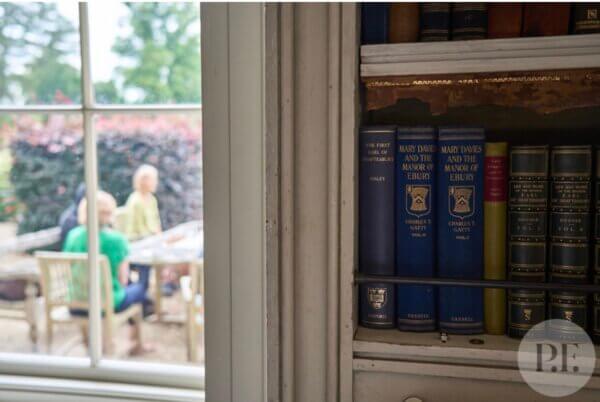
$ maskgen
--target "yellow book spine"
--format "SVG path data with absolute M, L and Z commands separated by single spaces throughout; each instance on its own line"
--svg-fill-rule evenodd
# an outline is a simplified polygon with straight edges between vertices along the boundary
M 506 238 L 507 216 L 507 158 L 508 146 L 506 142 L 485 143 L 484 186 L 484 279 L 506 280 Z M 506 291 L 502 289 L 484 289 L 484 321 L 486 332 L 495 335 L 504 334 L 506 330 Z

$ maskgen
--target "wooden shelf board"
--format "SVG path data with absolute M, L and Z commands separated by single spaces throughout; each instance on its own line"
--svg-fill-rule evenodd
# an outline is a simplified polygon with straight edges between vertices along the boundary
M 473 73 L 546 70 L 600 67 L 600 34 L 584 35 L 479 40 L 396 44 L 366 45 L 361 46 L 361 77 L 374 77 L 439 74 Z
M 517 368 L 517 356 L 520 340 L 501 335 L 449 335 L 448 342 L 442 343 L 438 332 L 415 333 L 399 331 L 394 329 L 386 330 L 378 330 L 358 327 L 355 334 L 353 345 L 354 356 L 358 359 L 376 359 L 455 363 L 485 366 Z M 600 376 L 600 359 L 596 359 L 596 373 Z M 470 344 L 471 339 L 483 340 L 483 344 Z M 600 347 L 596 346 L 596 356 L 600 356 Z

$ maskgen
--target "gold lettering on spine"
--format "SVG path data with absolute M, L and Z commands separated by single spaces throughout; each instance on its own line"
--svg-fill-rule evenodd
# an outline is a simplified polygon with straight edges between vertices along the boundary
M 428 236 L 427 229 L 432 223 L 431 217 L 431 190 L 430 185 L 418 184 L 418 182 L 429 182 L 432 178 L 432 172 L 434 168 L 434 160 L 436 149 L 435 144 L 405 144 L 401 143 L 397 145 L 399 154 L 401 155 L 400 168 L 407 180 L 411 184 L 407 184 L 405 190 L 406 196 L 405 205 L 407 216 L 404 221 L 408 227 L 412 238 L 425 238 Z
M 390 142 L 370 142 L 365 144 L 366 151 L 366 155 L 362 156 L 361 159 L 362 162 L 379 163 L 394 163 L 393 154 L 393 150 Z M 388 179 L 384 176 L 369 176 L 368 180 L 372 182 L 378 182 L 383 183 Z
M 449 204 L 450 214 L 456 218 L 448 221 L 448 225 L 458 240 L 469 240 L 474 225 L 474 221 L 466 219 L 474 213 L 475 199 L 480 194 L 476 194 L 474 186 L 467 186 L 458 184 L 461 182 L 474 182 L 476 174 L 481 167 L 479 165 L 477 155 L 483 153 L 483 146 L 476 144 L 469 145 L 444 145 L 440 147 L 440 154 L 448 155 L 445 161 L 443 168 L 444 173 L 448 174 L 449 185 L 448 190 Z

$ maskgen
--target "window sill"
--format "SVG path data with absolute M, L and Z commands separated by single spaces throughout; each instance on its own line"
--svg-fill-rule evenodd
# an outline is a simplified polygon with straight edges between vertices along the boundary
M 204 401 L 204 392 L 196 390 L 116 383 L 40 377 L 5 375 L 0 375 L 0 399 L 15 401 L 44 401 L 81 402 L 92 401 L 97 402 L 125 400 L 136 401 L 157 401 L 190 402 Z
M 181 365 L 110 360 L 104 359 L 96 366 L 92 368 L 90 358 L 58 357 L 60 356 L 0 353 L 0 375 L 9 376 L 29 376 L 41 378 L 72 381 L 74 380 L 121 384 L 125 387 L 135 386 L 181 389 L 193 391 L 202 391 L 205 385 L 204 380 L 204 366 Z

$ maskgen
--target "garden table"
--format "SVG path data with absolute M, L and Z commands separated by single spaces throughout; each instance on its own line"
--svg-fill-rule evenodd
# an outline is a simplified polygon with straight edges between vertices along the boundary
M 161 273 L 164 268 L 177 265 L 187 265 L 190 270 L 196 269 L 196 263 L 203 260 L 203 227 L 201 221 L 191 221 L 176 226 L 159 234 L 151 236 L 131 243 L 129 260 L 130 264 L 148 265 L 152 268 L 155 276 L 155 309 L 158 321 L 162 321 L 164 315 L 162 309 L 162 290 L 160 285 L 161 279 Z

